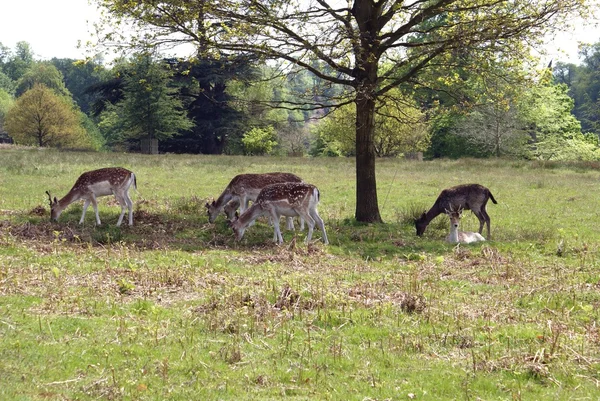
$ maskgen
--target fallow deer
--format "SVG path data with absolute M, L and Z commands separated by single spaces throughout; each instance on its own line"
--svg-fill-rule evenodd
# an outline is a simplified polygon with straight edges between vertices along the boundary
M 430 222 L 436 217 L 447 210 L 471 210 L 478 219 L 480 223 L 479 232 L 481 234 L 485 223 L 487 226 L 487 235 L 490 239 L 490 218 L 486 211 L 486 205 L 489 198 L 495 204 L 497 203 L 489 189 L 479 184 L 465 184 L 445 189 L 442 191 L 431 208 L 415 220 L 416 234 L 421 236 Z
M 480 241 L 485 241 L 485 239 L 480 233 L 459 231 L 458 229 L 463 209 L 459 209 L 455 210 L 451 208 L 452 209 L 446 210 L 446 212 L 450 219 L 450 234 L 446 237 L 446 241 L 450 243 L 465 243 L 467 244 Z
M 62 211 L 72 203 L 83 198 L 84 202 L 82 215 L 79 223 L 82 224 L 90 202 L 94 208 L 97 225 L 101 224 L 98 211 L 97 202 L 97 197 L 107 196 L 113 194 L 121 207 L 121 213 L 117 222 L 117 226 L 121 225 L 126 209 L 129 211 L 129 225 L 133 225 L 133 203 L 130 198 L 128 192 L 131 185 L 137 188 L 136 177 L 134 173 L 126 169 L 117 167 L 104 168 L 83 173 L 77 180 L 72 188 L 62 199 L 52 198 L 49 191 L 46 191 L 50 201 L 51 215 L 52 220 L 57 221 Z
M 298 216 L 302 217 L 308 225 L 308 232 L 305 242 L 309 242 L 312 237 L 314 227 L 316 223 L 323 234 L 323 242 L 328 245 L 328 240 L 323 221 L 318 214 L 317 208 L 320 198 L 320 194 L 317 188 L 313 185 L 304 183 L 288 182 L 268 185 L 261 190 L 255 202 L 242 214 L 236 219 L 229 222 L 236 236 L 236 240 L 241 240 L 247 227 L 260 216 L 266 215 L 271 217 L 274 227 L 274 234 L 273 241 L 279 244 L 284 243 L 279 226 L 279 220 L 281 216 L 293 217 Z
M 302 182 L 301 178 L 291 173 L 275 172 L 271 173 L 255 174 L 241 174 L 234 177 L 216 201 L 213 200 L 209 205 L 208 201 L 205 206 L 209 217 L 209 222 L 213 223 L 221 211 L 225 210 L 228 219 L 232 220 L 239 206 L 241 215 L 249 206 L 249 203 L 255 201 L 261 189 L 270 184 L 286 182 Z M 288 228 L 293 230 L 293 223 L 291 217 L 288 221 Z M 301 220 L 301 227 L 303 230 L 303 223 Z

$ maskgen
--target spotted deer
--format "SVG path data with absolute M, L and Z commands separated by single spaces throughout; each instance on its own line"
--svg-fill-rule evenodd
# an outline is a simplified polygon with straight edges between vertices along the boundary
M 247 227 L 259 217 L 265 215 L 270 216 L 274 224 L 274 234 L 273 241 L 279 244 L 284 243 L 279 226 L 279 220 L 281 216 L 293 217 L 298 216 L 302 217 L 308 226 L 308 232 L 305 243 L 311 240 L 315 224 L 317 224 L 323 235 L 323 242 L 328 245 L 328 240 L 323 221 L 318 214 L 317 208 L 320 198 L 319 190 L 314 185 L 294 182 L 270 184 L 261 190 L 254 203 L 236 219 L 229 223 L 235 234 L 237 241 L 241 240 Z
M 487 226 L 487 235 L 490 239 L 490 218 L 486 211 L 486 205 L 489 199 L 495 204 L 497 203 L 489 189 L 479 184 L 465 184 L 445 189 L 442 191 L 431 208 L 415 220 L 416 234 L 421 236 L 430 222 L 439 215 L 446 212 L 446 210 L 471 210 L 480 221 L 479 234 L 481 234 L 485 223 Z
M 450 234 L 446 237 L 446 241 L 450 243 L 465 243 L 467 244 L 480 241 L 485 241 L 485 239 L 480 233 L 472 232 L 467 232 L 459 231 L 458 229 L 463 209 L 453 209 L 451 208 L 445 211 L 448 215 L 450 220 Z
M 209 205 L 208 201 L 205 206 L 209 217 L 209 222 L 213 223 L 221 211 L 225 211 L 226 215 L 229 220 L 233 219 L 238 208 L 241 214 L 249 207 L 249 203 L 255 201 L 261 189 L 270 184 L 286 182 L 302 182 L 301 178 L 291 173 L 275 172 L 270 173 L 254 174 L 241 174 L 234 177 L 216 201 L 213 200 Z M 287 229 L 293 229 L 293 222 L 290 217 L 287 222 Z M 301 229 L 303 229 L 304 223 L 301 219 Z
M 82 199 L 84 200 L 83 212 L 79 223 L 82 224 L 90 202 L 94 208 L 97 225 L 101 224 L 98 211 L 97 202 L 97 197 L 107 196 L 113 194 L 121 207 L 121 213 L 117 222 L 117 227 L 121 224 L 127 208 L 129 212 L 129 226 L 133 225 L 133 203 L 130 198 L 128 192 L 131 185 L 137 188 L 136 177 L 134 173 L 126 169 L 118 167 L 111 167 L 86 172 L 80 175 L 72 188 L 64 197 L 58 200 L 55 196 L 53 200 L 49 191 L 46 191 L 50 201 L 51 215 L 51 220 L 57 221 L 61 213 L 65 209 L 72 203 Z

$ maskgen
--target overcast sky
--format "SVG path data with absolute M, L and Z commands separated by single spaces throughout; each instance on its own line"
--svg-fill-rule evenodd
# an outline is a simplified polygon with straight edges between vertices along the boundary
M 97 20 L 99 13 L 95 6 L 89 5 L 87 0 L 0 0 L 0 43 L 12 49 L 18 41 L 25 41 L 30 44 L 35 55 L 42 59 L 50 59 L 54 57 L 80 59 L 86 57 L 85 48 L 77 49 L 78 40 L 83 44 L 92 38 L 90 33 L 93 29 L 92 23 Z M 600 27 L 584 27 L 580 25 L 574 32 L 560 33 L 553 39 L 548 40 L 548 48 L 554 61 L 564 61 L 577 62 L 578 41 L 593 43 L 600 41 Z

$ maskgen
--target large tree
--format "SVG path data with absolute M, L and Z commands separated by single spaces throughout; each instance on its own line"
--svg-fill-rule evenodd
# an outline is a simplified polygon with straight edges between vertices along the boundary
M 184 0 L 96 0 L 112 18 L 128 20 L 140 29 L 140 36 L 125 39 L 133 46 L 194 43 L 200 53 L 216 49 L 225 53 L 249 52 L 270 59 L 286 60 L 289 68 L 307 69 L 319 78 L 350 88 L 350 101 L 356 103 L 356 220 L 366 222 L 381 222 L 377 198 L 374 139 L 376 101 L 394 88 L 418 85 L 420 76 L 426 70 L 443 68 L 456 54 L 465 53 L 479 65 L 485 65 L 486 60 L 502 58 L 522 58 L 527 51 L 522 39 L 528 38 L 528 43 L 535 43 L 564 17 L 582 10 L 585 0 L 361 0 L 338 1 L 328 0 L 228 0 L 216 2 L 201 0 L 192 1 Z M 117 33 L 111 30 L 101 41 L 114 43 Z M 393 66 L 383 70 L 382 65 Z

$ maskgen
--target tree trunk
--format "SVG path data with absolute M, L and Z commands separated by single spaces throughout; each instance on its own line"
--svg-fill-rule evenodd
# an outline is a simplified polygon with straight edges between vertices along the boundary
M 357 221 L 370 223 L 382 221 L 378 207 L 375 167 L 374 133 L 375 127 L 374 121 L 375 107 L 375 99 L 371 90 L 364 87 L 357 89 L 356 102 L 356 202 L 356 208 L 355 217 Z

